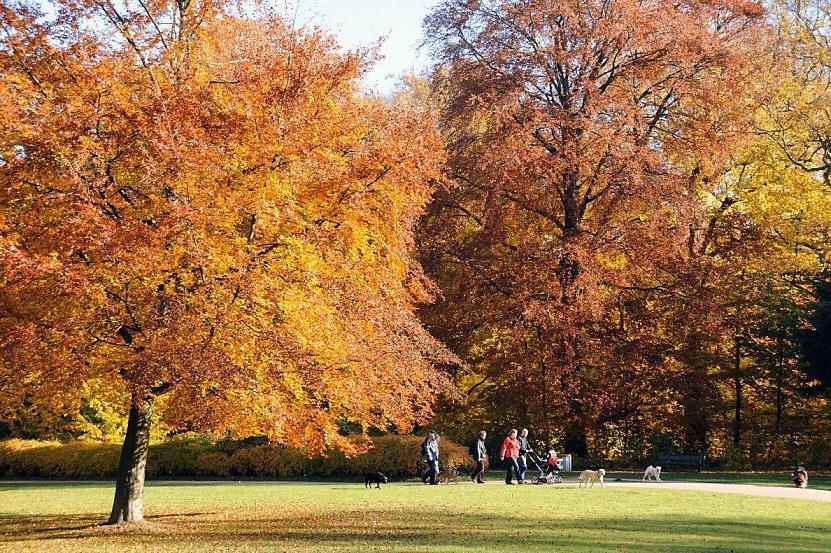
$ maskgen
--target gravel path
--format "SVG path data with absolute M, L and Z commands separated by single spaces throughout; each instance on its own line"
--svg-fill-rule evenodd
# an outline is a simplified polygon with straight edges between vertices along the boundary
M 644 482 L 632 481 L 625 482 L 606 481 L 605 485 L 609 487 L 625 487 L 644 488 L 648 487 L 724 493 L 733 493 L 771 497 L 784 498 L 806 499 L 820 501 L 831 501 L 831 491 L 812 489 L 798 489 L 794 487 L 783 487 L 735 484 L 710 483 L 698 482 Z

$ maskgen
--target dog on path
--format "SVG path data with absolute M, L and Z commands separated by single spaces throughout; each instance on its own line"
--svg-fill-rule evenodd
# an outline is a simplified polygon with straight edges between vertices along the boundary
M 438 482 L 447 484 L 451 483 L 458 483 L 458 472 L 454 469 L 444 469 L 438 474 L 437 478 Z
M 578 478 L 579 482 L 578 487 L 580 487 L 584 484 L 588 487 L 593 487 L 595 482 L 599 482 L 602 488 L 604 485 L 604 479 L 606 470 L 600 469 L 596 471 L 590 470 L 585 470 L 580 474 Z M 591 483 L 591 486 L 588 484 Z
M 370 472 L 365 475 L 365 488 L 371 488 L 374 483 L 376 488 L 380 488 L 381 483 L 387 484 L 388 480 L 386 476 L 379 472 Z
M 644 473 L 642 481 L 653 480 L 658 482 L 662 482 L 660 475 L 661 473 L 661 467 L 657 466 L 649 465 L 646 469 Z

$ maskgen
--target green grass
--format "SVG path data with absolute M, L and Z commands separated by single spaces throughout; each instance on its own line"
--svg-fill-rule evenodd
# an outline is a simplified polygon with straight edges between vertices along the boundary
M 111 483 L 70 484 L 31 483 L 27 484 L 0 484 L 0 551 L 196 551 L 264 551 L 299 552 L 316 551 L 463 552 L 521 551 L 549 553 L 556 550 L 575 552 L 826 552 L 831 550 L 831 503 L 651 488 L 576 489 L 573 485 L 545 486 L 464 485 L 433 486 L 405 483 L 369 490 L 358 484 L 205 483 L 197 484 L 151 483 L 146 490 L 146 515 L 151 524 L 137 529 L 113 530 L 94 526 L 104 518 L 112 496 Z

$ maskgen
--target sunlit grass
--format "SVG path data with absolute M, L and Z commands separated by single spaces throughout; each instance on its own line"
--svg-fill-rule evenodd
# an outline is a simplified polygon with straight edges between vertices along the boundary
M 146 514 L 150 524 L 135 530 L 113 531 L 94 526 L 104 519 L 112 496 L 111 484 L 0 484 L 0 551 L 275 551 L 298 552 L 364 551 L 417 552 L 495 551 L 658 552 L 726 551 L 743 552 L 828 552 L 831 548 L 831 503 L 649 488 L 576 489 L 573 485 L 545 486 L 464 485 L 428 486 L 408 483 L 367 490 L 360 484 L 284 484 L 262 483 L 149 484 L 146 493 Z

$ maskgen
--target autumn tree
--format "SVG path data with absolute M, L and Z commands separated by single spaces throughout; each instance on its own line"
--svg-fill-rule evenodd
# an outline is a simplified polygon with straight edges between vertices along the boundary
M 664 287 L 639 294 L 648 299 L 653 322 L 652 329 L 666 346 L 669 376 L 661 386 L 674 435 L 738 466 L 790 462 L 798 452 L 795 444 L 815 445 L 827 422 L 825 400 L 817 394 L 806 359 L 810 349 L 802 337 L 814 335 L 813 310 L 827 267 L 831 205 L 831 192 L 818 169 L 823 150 L 810 142 L 818 136 L 822 112 L 827 102 L 828 72 L 822 69 L 829 26 L 823 22 L 823 6 L 800 2 L 771 2 L 767 21 L 775 31 L 759 42 L 754 101 L 747 104 L 754 121 L 752 139 L 733 143 L 732 162 L 722 163 L 722 172 L 702 181 L 699 188 L 704 240 L 680 263 L 665 263 Z M 815 165 L 808 166 L 807 151 L 815 151 Z M 794 160 L 795 150 L 801 150 L 802 162 Z
M 47 15 L 24 2 L 0 5 L 0 184 L 0 404 L 6 417 L 24 402 L 57 412 L 73 408 L 87 382 L 116 391 L 130 406 L 110 523 L 142 521 L 142 492 L 152 411 L 173 427 L 245 435 L 258 434 L 314 452 L 329 448 L 354 449 L 355 445 L 338 431 L 339 424 L 405 430 L 429 417 L 431 401 L 442 380 L 434 365 L 453 359 L 417 322 L 413 306 L 429 297 L 432 288 L 412 256 L 414 227 L 439 172 L 443 149 L 429 112 L 415 103 L 393 106 L 359 93 L 358 80 L 374 58 L 371 51 L 341 53 L 332 38 L 318 29 L 295 29 L 259 4 L 254 15 L 215 1 L 53 2 Z
M 427 314 L 427 321 L 480 372 L 470 378 L 469 391 L 491 385 L 493 394 L 509 388 L 507 405 L 520 418 L 543 413 L 535 423 L 549 434 L 567 425 L 566 447 L 579 454 L 587 451 L 583 429 L 611 404 L 606 391 L 653 374 L 663 358 L 661 346 L 633 315 L 650 313 L 637 292 L 664 286 L 667 266 L 698 254 L 707 240 L 706 215 L 697 199 L 701 184 L 720 172 L 734 141 L 749 128 L 744 100 L 752 71 L 751 45 L 764 13 L 758 3 L 741 0 L 712 1 L 548 0 L 446 0 L 425 20 L 430 43 L 439 59 L 434 82 L 449 140 L 448 175 L 456 185 L 438 195 L 424 224 L 423 260 L 447 297 Z M 557 422 L 551 420 L 550 413 L 563 414 Z M 452 315 L 439 312 L 449 305 Z
M 819 428 L 822 406 L 810 398 L 811 378 L 805 360 L 809 355 L 802 337 L 812 332 L 812 306 L 820 301 L 823 277 L 828 268 L 831 196 L 828 178 L 828 138 L 831 132 L 827 115 L 831 100 L 828 92 L 831 79 L 831 15 L 826 2 L 769 1 L 771 24 L 778 30 L 766 41 L 765 52 L 768 62 L 759 76 L 764 99 L 755 113 L 756 140 L 738 151 L 736 167 L 720 181 L 721 193 L 732 200 L 727 216 L 743 215 L 757 228 L 765 241 L 761 253 L 744 265 L 748 270 L 744 281 L 752 284 L 741 298 L 747 310 L 755 314 L 746 327 L 745 357 L 739 351 L 737 363 L 747 364 L 749 371 L 748 385 L 755 395 L 754 418 L 765 423 L 757 431 L 756 443 L 766 443 L 766 454 L 789 451 L 797 434 L 816 435 Z M 740 422 L 740 394 L 736 393 L 736 419 Z

